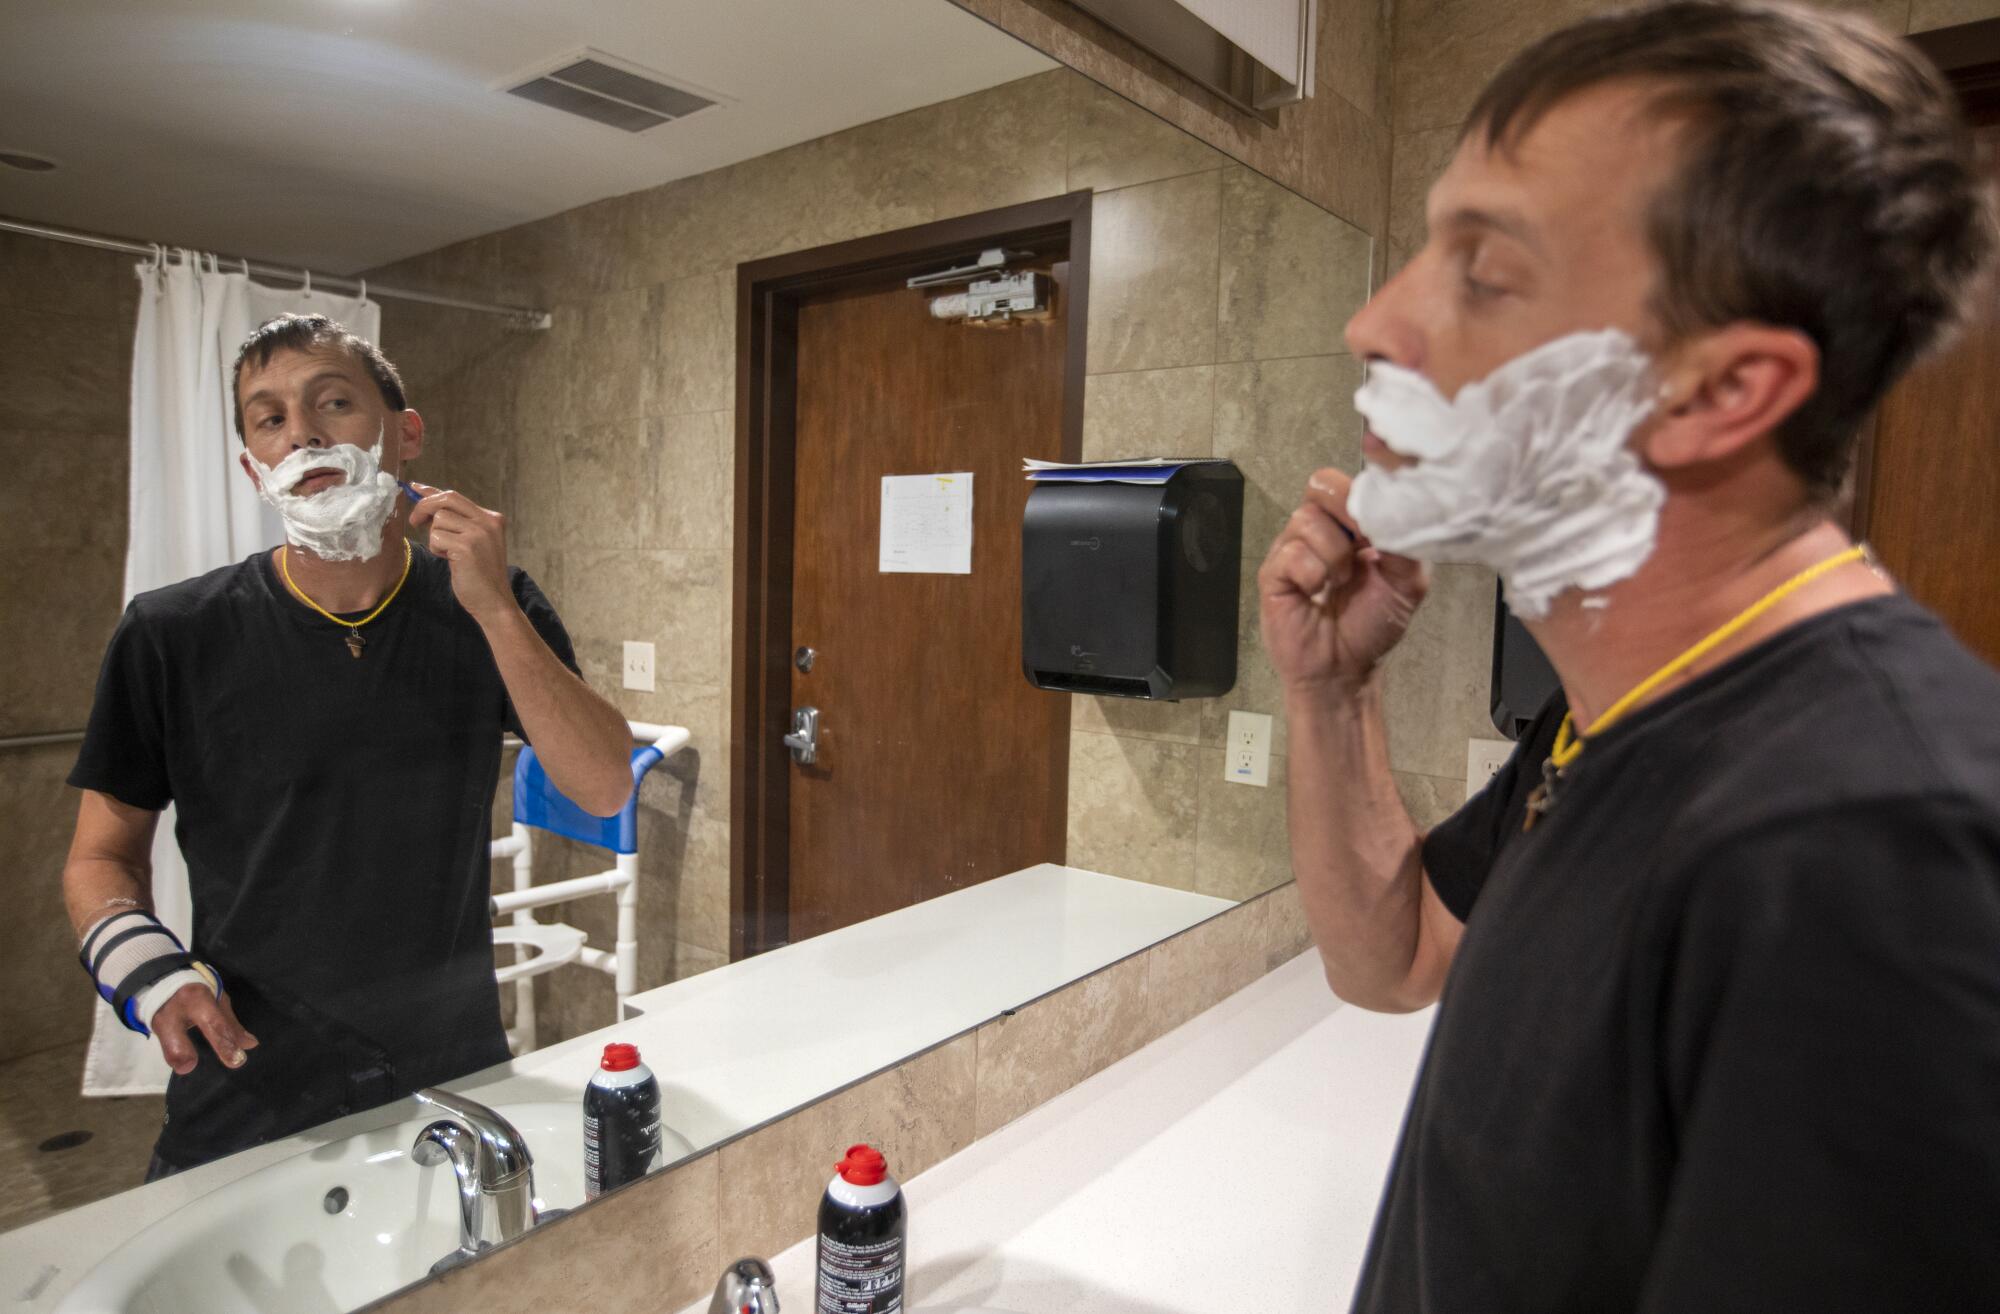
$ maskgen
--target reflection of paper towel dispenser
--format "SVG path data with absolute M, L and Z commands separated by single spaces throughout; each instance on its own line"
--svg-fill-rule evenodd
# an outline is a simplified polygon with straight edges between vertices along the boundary
M 1547 658 L 1528 631 L 1506 606 L 1503 587 L 1496 584 L 1490 694 L 1490 714 L 1495 727 L 1509 739 L 1519 740 L 1530 723 L 1559 686 L 1559 679 Z
M 1154 699 L 1221 696 L 1235 685 L 1244 481 L 1234 464 L 1224 461 L 1183 466 L 1162 483 L 1040 483 L 1030 492 L 1023 521 L 1023 668 L 1031 684 L 1050 690 Z

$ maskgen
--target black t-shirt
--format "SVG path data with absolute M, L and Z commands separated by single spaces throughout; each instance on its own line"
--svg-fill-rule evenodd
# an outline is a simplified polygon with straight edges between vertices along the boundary
M 1813 616 L 1633 715 L 1574 762 L 1551 812 L 1523 834 L 1524 806 L 1564 711 L 1559 694 L 1488 788 L 1426 838 L 1423 860 L 1439 896 L 1465 923 L 1378 1218 L 1354 1308 L 1374 1314 L 1593 1311 L 2000 1311 L 2000 813 L 2000 680 L 1916 603 L 1895 595 Z
M 115 632 L 102 667 L 86 738 L 69 782 L 148 810 L 176 804 L 176 834 L 188 866 L 193 910 L 192 951 L 219 971 L 238 1017 L 260 1042 L 241 1069 L 228 1071 L 201 1041 L 196 1070 L 170 1079 L 159 1157 L 182 1169 L 507 1059 L 493 974 L 488 843 L 503 730 L 520 731 L 484 634 L 453 597 L 448 564 L 417 547 L 403 592 L 365 629 L 364 655 L 351 657 L 341 628 L 290 597 L 267 554 L 134 598 Z M 523 571 L 511 570 L 513 595 L 563 664 L 576 669 L 570 642 L 552 607 Z

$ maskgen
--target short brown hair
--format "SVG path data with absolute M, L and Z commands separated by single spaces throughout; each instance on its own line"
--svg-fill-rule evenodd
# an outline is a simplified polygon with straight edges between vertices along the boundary
M 1991 203 L 1969 131 L 1947 83 L 1914 48 L 1854 16 L 1750 0 L 1676 0 L 1589 19 L 1555 33 L 1516 56 L 1481 93 L 1464 133 L 1484 132 L 1488 148 L 1504 149 L 1561 99 L 1612 80 L 1658 84 L 1653 107 L 1686 121 L 1678 174 L 1651 206 L 1648 235 L 1663 269 L 1652 307 L 1671 339 L 1745 319 L 1802 330 L 1821 353 L 1818 389 L 1776 434 L 1782 456 L 1817 498 L 1836 493 L 1849 467 L 1859 424 L 1899 375 L 1953 325 L 1995 244 Z
M 260 368 L 265 367 L 279 351 L 338 350 L 361 362 L 370 375 L 385 403 L 396 412 L 407 409 L 403 383 L 396 368 L 373 343 L 349 331 L 346 327 L 324 315 L 284 313 L 263 322 L 243 341 L 235 360 L 232 375 L 232 403 L 236 430 L 241 438 L 245 432 L 240 394 L 241 376 L 248 361 Z

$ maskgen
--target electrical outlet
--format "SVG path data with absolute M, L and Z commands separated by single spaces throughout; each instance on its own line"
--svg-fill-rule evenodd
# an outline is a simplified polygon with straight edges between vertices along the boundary
M 624 641 L 623 646 L 622 685 L 624 689 L 648 692 L 656 692 L 655 675 L 655 646 L 649 642 Z
M 1473 738 L 1468 740 L 1466 779 L 1467 798 L 1477 794 L 1508 760 L 1516 747 L 1512 741 Z
M 1240 711 L 1230 711 L 1225 756 L 1225 780 L 1237 783 L 1261 786 L 1268 785 L 1269 756 L 1272 733 L 1272 717 L 1268 714 Z

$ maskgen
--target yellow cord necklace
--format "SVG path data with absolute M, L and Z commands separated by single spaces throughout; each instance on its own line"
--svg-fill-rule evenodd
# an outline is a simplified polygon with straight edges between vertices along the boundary
M 288 562 L 289 545 L 280 549 L 281 573 L 287 586 L 316 613 L 346 628 L 345 642 L 352 658 L 360 658 L 366 641 L 359 631 L 365 625 L 377 618 L 397 596 L 407 579 L 410 572 L 413 556 L 410 542 L 404 540 L 405 558 L 402 573 L 395 586 L 369 614 L 358 621 L 347 621 L 328 611 L 298 587 L 289 575 Z
M 1792 593 L 1837 568 L 1870 555 L 1866 544 L 1842 551 L 1796 574 L 1654 672 L 1613 704 L 1579 736 L 1574 735 L 1572 717 L 1566 714 L 1559 728 L 1551 754 L 1543 763 L 1543 782 L 1531 793 L 1522 830 L 1531 830 L 1538 819 L 1553 806 L 1556 787 L 1564 771 L 1576 761 L 1590 740 L 1602 734 L 1648 695 L 1722 644 Z

